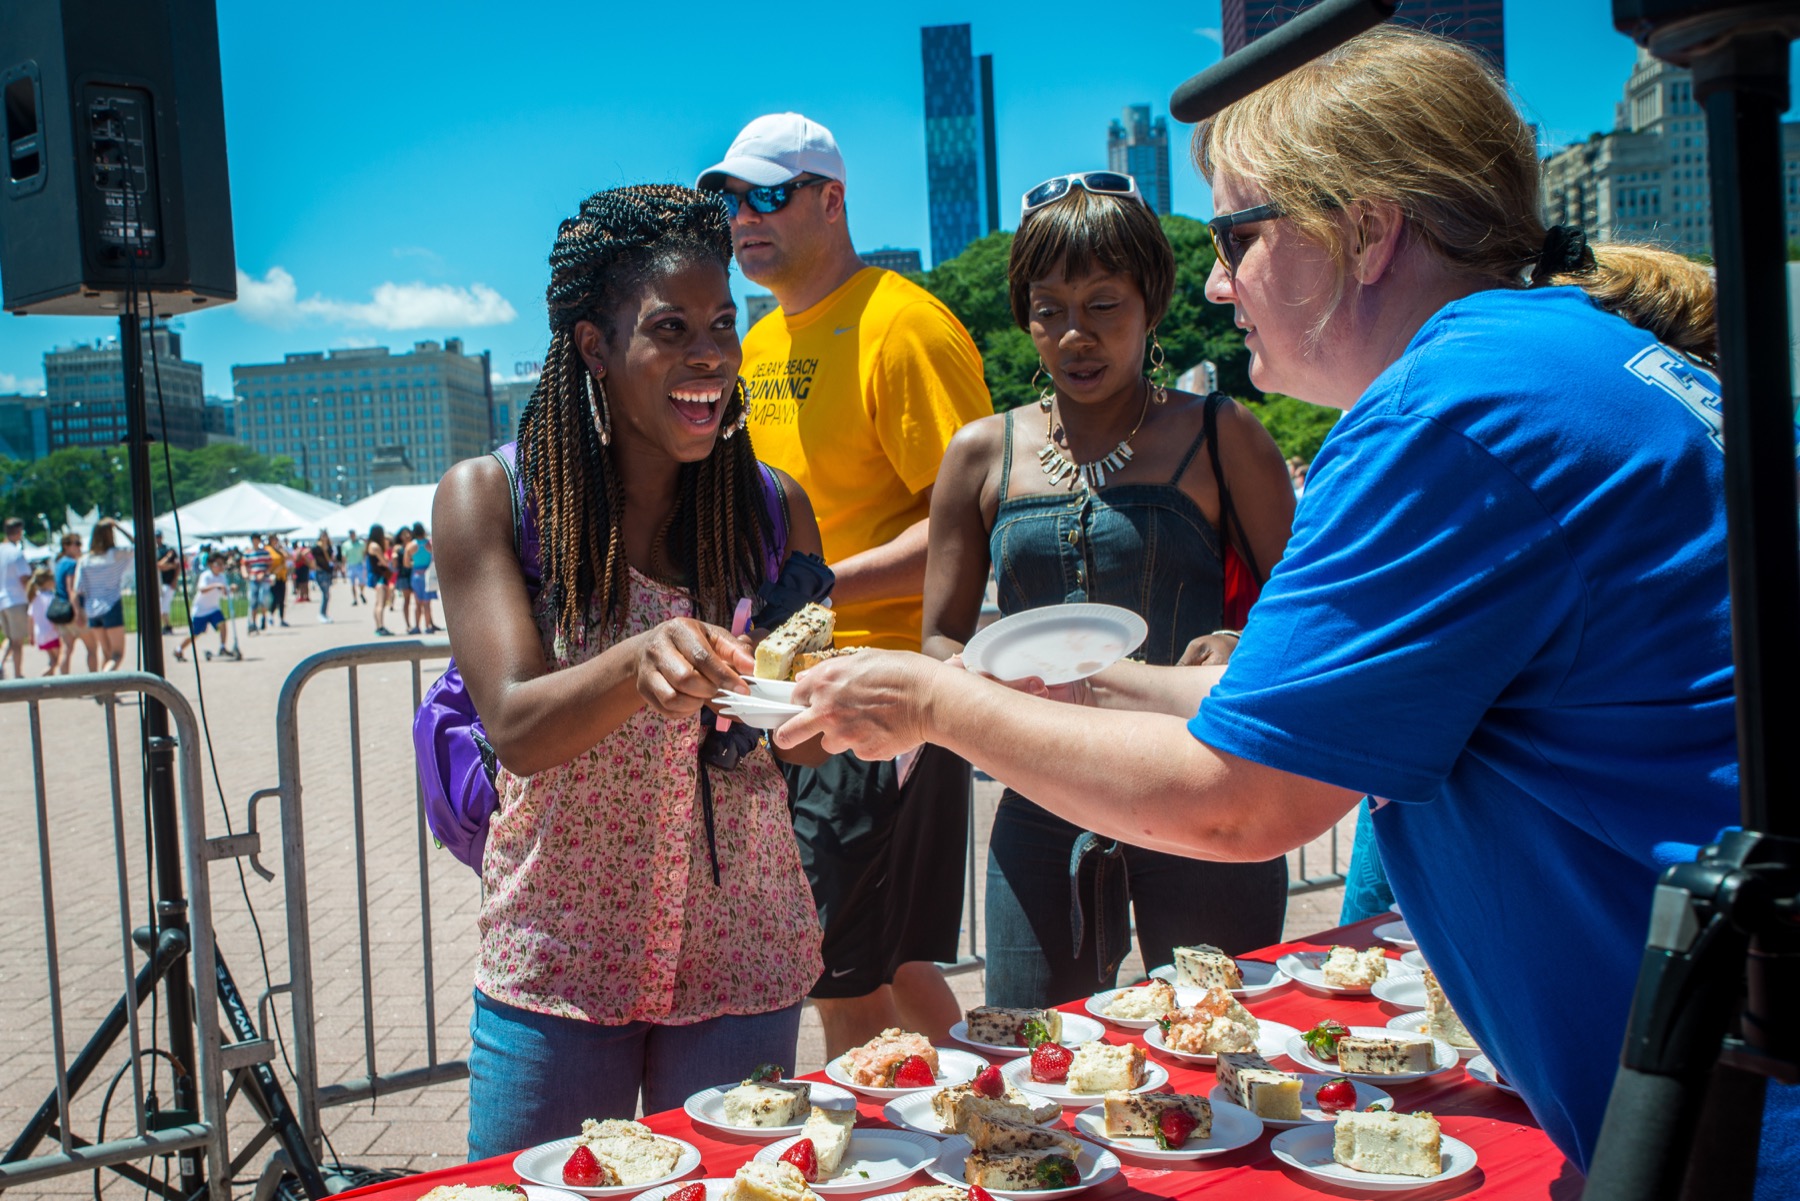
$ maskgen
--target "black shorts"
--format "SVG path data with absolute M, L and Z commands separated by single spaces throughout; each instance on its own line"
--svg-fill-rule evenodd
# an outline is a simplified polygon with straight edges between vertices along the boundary
M 901 788 L 893 760 L 869 764 L 846 753 L 815 769 L 785 765 L 795 831 L 823 930 L 823 972 L 811 995 L 823 999 L 861 997 L 892 981 L 899 965 L 913 961 L 951 962 L 959 955 L 972 781 L 969 764 L 945 749 L 927 744 Z

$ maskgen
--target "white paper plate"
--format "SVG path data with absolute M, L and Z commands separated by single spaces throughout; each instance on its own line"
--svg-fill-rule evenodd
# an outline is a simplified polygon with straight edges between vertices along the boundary
M 1303 1117 L 1299 1120 L 1260 1118 L 1264 1126 L 1273 1129 L 1287 1129 L 1305 1125 L 1334 1123 L 1336 1115 L 1327 1113 L 1317 1107 L 1317 1090 L 1322 1085 L 1341 1076 L 1299 1072 L 1302 1084 L 1301 1110 Z M 1357 1093 L 1357 1109 L 1364 1109 L 1372 1105 L 1390 1109 L 1394 1106 L 1391 1095 L 1369 1083 L 1353 1080 Z M 1235 1103 L 1223 1084 L 1216 1084 L 1207 1096 L 1215 1105 Z
M 1288 1040 L 1300 1033 L 1295 1027 L 1258 1018 L 1259 1033 L 1256 1042 L 1256 1051 L 1266 1059 L 1272 1060 L 1287 1053 Z M 1143 1033 L 1146 1044 L 1164 1054 L 1190 1064 L 1213 1065 L 1217 1060 L 1217 1053 L 1194 1053 L 1175 1050 L 1166 1045 L 1164 1031 L 1154 1024 Z
M 1263 1134 L 1264 1123 L 1252 1112 L 1228 1101 L 1212 1099 L 1213 1121 L 1211 1134 L 1207 1139 L 1191 1138 L 1185 1146 L 1176 1150 L 1160 1150 L 1154 1137 L 1114 1137 L 1106 1134 L 1105 1105 L 1095 1105 L 1077 1114 L 1073 1125 L 1078 1133 L 1101 1144 L 1143 1160 L 1156 1161 L 1180 1161 L 1225 1153 L 1252 1143 Z
M 1326 983 L 1321 966 L 1327 955 L 1320 952 L 1299 952 L 1282 955 L 1276 965 L 1296 982 L 1306 987 L 1337 995 L 1367 995 L 1372 991 L 1370 987 L 1347 987 Z M 1387 963 L 1388 976 L 1378 979 L 1376 983 L 1395 976 L 1404 975 L 1421 978 L 1418 973 L 1402 965 L 1396 960 L 1390 959 Z
M 1428 965 L 1422 953 L 1416 949 L 1404 951 L 1400 958 L 1400 962 L 1406 966 L 1422 972 L 1427 969 Z
M 698 1125 L 730 1135 L 764 1141 L 786 1137 L 799 1133 L 802 1123 L 771 1127 L 749 1127 L 733 1125 L 725 1120 L 723 1102 L 724 1094 L 738 1085 L 728 1084 L 701 1091 L 688 1098 L 684 1105 L 684 1112 Z M 834 1085 L 808 1081 L 810 1088 L 809 1096 L 813 1105 L 829 1109 L 855 1109 L 856 1102 L 853 1094 Z
M 821 1195 L 864 1193 L 897 1184 L 932 1161 L 938 1152 L 938 1141 L 917 1133 L 873 1128 L 855 1129 L 838 1171 L 833 1177 L 809 1184 L 810 1190 Z M 753 1157 L 757 1161 L 771 1164 L 799 1140 L 797 1136 L 763 1147 Z
M 701 1154 L 692 1143 L 659 1134 L 657 1137 L 678 1147 L 682 1152 L 672 1171 L 656 1179 L 608 1187 L 584 1188 L 562 1182 L 562 1169 L 577 1141 L 576 1135 L 520 1151 L 513 1161 L 513 1171 L 526 1183 L 547 1185 L 587 1197 L 630 1197 L 662 1183 L 679 1180 L 700 1166 Z
M 1439 1175 L 1428 1178 L 1360 1172 L 1338 1164 L 1333 1160 L 1334 1127 L 1309 1125 L 1279 1133 L 1271 1142 L 1271 1150 L 1280 1161 L 1316 1179 L 1342 1188 L 1388 1192 L 1409 1191 L 1435 1186 L 1468 1173 L 1476 1165 L 1476 1153 L 1468 1145 L 1447 1135 L 1441 1135 L 1440 1162 L 1443 1169 Z
M 1062 1016 L 1063 1032 L 1059 1041 L 1063 1046 L 1073 1047 L 1081 1043 L 1099 1040 L 1106 1032 L 1101 1024 L 1088 1018 L 1064 1012 Z M 1012 1044 L 990 1044 L 967 1038 L 967 1019 L 954 1023 L 949 1030 L 951 1038 L 977 1049 L 989 1058 L 1009 1058 L 1029 1054 L 1028 1048 Z
M 1080 1177 L 1079 1185 L 1061 1189 L 1011 1190 L 987 1189 L 991 1195 L 1004 1201 L 1029 1201 L 1070 1196 L 1109 1180 L 1120 1171 L 1120 1161 L 1112 1151 L 1083 1140 L 1077 1140 L 1081 1145 L 1075 1158 Z M 965 1137 L 958 1135 L 941 1142 L 935 1161 L 927 1169 L 928 1173 L 940 1182 L 966 1188 L 965 1163 L 972 1146 Z
M 963 648 L 962 659 L 967 668 L 1008 682 L 1037 676 L 1047 685 L 1059 685 L 1090 677 L 1135 651 L 1148 636 L 1145 619 L 1127 609 L 1104 604 L 1070 603 L 1031 609 L 1008 616 L 979 631 Z
M 1110 1016 L 1103 1011 L 1115 997 L 1143 986 L 1113 989 L 1098 993 L 1089 998 L 1086 1004 L 1087 1011 L 1106 1023 L 1128 1029 L 1143 1030 L 1157 1025 L 1157 1019 L 1132 1019 Z M 1177 987 L 1175 993 L 1177 1005 L 1187 1006 L 1197 1003 L 1205 994 L 1199 990 Z
M 1245 999 L 1268 992 L 1288 982 L 1290 978 L 1277 964 L 1238 958 L 1237 963 L 1244 982 L 1243 987 L 1229 990 L 1235 998 Z M 1176 983 L 1176 968 L 1172 965 L 1165 965 L 1148 972 L 1151 977 L 1164 980 L 1172 984 Z M 1195 991 L 1178 986 L 1178 992 Z
M 1388 1029 L 1413 1034 L 1427 1034 L 1429 1016 L 1426 1011 L 1421 1010 L 1398 1015 L 1390 1019 L 1386 1024 Z M 1464 1059 L 1478 1053 L 1480 1049 L 1472 1043 L 1466 1044 L 1450 1043 Z
M 950 1137 L 955 1133 L 944 1128 L 942 1120 L 932 1106 L 935 1092 L 921 1090 L 889 1101 L 883 1108 L 883 1117 L 895 1126 L 936 1138 Z M 1041 1125 L 1054 1125 L 1061 1116 L 1059 1111 L 1046 1119 Z
M 1104 1093 L 1079 1093 L 1069 1090 L 1066 1083 L 1053 1084 L 1034 1081 L 1029 1077 L 1030 1058 L 1011 1060 L 1002 1067 L 1002 1074 L 1023 1092 L 1049 1098 L 1065 1105 L 1091 1104 Z M 1165 1068 L 1151 1059 L 1145 1062 L 1145 1082 L 1130 1091 L 1136 1093 L 1155 1091 L 1167 1083 L 1169 1076 Z
M 1479 1082 L 1490 1086 L 1514 1096 L 1519 1096 L 1517 1089 L 1502 1078 L 1493 1062 L 1484 1054 L 1476 1054 L 1466 1062 L 1465 1068 L 1467 1075 Z
M 709 703 L 716 713 L 753 728 L 769 730 L 777 728 L 791 718 L 806 710 L 800 706 L 763 700 L 743 694 L 721 691 Z
M 1460 1063 L 1460 1057 L 1451 1045 L 1439 1039 L 1433 1039 L 1433 1066 L 1430 1071 L 1422 1072 L 1383 1074 L 1354 1073 L 1343 1071 L 1336 1063 L 1318 1059 L 1306 1046 L 1301 1035 L 1297 1034 L 1288 1041 L 1286 1053 L 1291 1060 L 1307 1071 L 1342 1076 L 1358 1082 L 1367 1082 L 1379 1085 L 1397 1085 L 1422 1079 L 1451 1070 Z M 1385 1027 L 1353 1026 L 1348 1029 L 1351 1034 L 1366 1037 L 1380 1037 L 1389 1033 Z
M 839 1059 L 833 1059 L 826 1064 L 825 1073 L 829 1080 L 856 1093 L 872 1098 L 891 1099 L 922 1091 L 931 1092 L 946 1086 L 969 1082 L 988 1064 L 986 1060 L 972 1052 L 938 1047 L 939 1068 L 936 1080 L 930 1085 L 917 1088 L 889 1088 L 860 1085 L 852 1081 L 845 1072 Z
M 750 695 L 758 699 L 780 703 L 791 704 L 796 684 L 793 680 L 772 680 L 749 676 L 742 676 L 743 681 L 750 689 Z
M 1378 1000 L 1409 1010 L 1420 1009 L 1427 1004 L 1427 995 L 1423 973 L 1393 971 L 1387 976 L 1377 980 L 1370 991 Z
M 1417 942 L 1404 920 L 1396 920 L 1374 927 L 1373 934 L 1378 938 L 1398 948 L 1405 950 L 1417 949 Z
M 702 1180 L 692 1181 L 679 1181 L 655 1187 L 639 1194 L 632 1201 L 660 1201 L 678 1191 L 696 1184 L 704 1185 L 706 1189 L 706 1201 L 722 1201 L 733 1182 L 732 1178 L 707 1178 Z M 530 1201 L 538 1201 L 534 1196 Z

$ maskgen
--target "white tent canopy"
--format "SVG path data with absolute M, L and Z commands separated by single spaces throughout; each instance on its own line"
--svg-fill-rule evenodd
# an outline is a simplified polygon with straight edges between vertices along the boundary
M 263 534 L 314 533 L 320 528 L 335 527 L 342 505 L 283 485 L 259 482 L 241 482 L 178 509 L 183 541 Z M 172 541 L 175 531 L 175 514 L 167 513 L 156 518 L 156 528 Z
M 364 536 L 372 525 L 380 524 L 390 536 L 402 525 L 410 527 L 415 523 L 423 523 L 429 532 L 432 518 L 432 508 L 437 488 L 435 484 L 391 486 L 352 504 L 333 514 L 328 528 L 335 542 L 341 540 L 352 530 Z

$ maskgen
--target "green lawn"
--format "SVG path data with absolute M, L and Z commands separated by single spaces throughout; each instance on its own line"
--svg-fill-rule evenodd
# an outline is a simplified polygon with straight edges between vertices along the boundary
M 185 629 L 188 618 L 187 602 L 178 594 L 173 601 L 169 619 L 171 626 L 178 630 Z M 137 632 L 136 594 L 126 594 L 123 599 L 125 622 L 125 627 L 128 632 Z M 238 593 L 230 599 L 230 615 L 236 617 L 246 616 L 248 609 L 248 598 Z

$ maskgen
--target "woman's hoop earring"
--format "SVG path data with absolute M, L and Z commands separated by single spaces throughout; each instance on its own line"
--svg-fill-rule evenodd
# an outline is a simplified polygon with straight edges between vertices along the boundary
M 734 388 L 731 399 L 737 401 L 739 405 L 739 412 L 736 419 L 724 428 L 721 435 L 723 439 L 728 440 L 732 439 L 736 433 L 746 428 L 747 424 L 747 399 L 743 380 L 740 375 Z
M 1041 410 L 1047 414 L 1051 412 L 1054 404 L 1055 395 L 1053 382 L 1042 384 L 1037 403 Z M 1039 382 L 1040 378 L 1046 375 L 1047 369 L 1040 357 L 1037 369 L 1031 379 L 1030 386 L 1036 388 L 1040 387 Z
M 1153 404 L 1164 405 L 1167 399 L 1167 370 L 1164 352 L 1154 328 L 1150 333 L 1149 370 L 1147 374 L 1151 382 Z
M 610 446 L 610 415 L 603 382 L 596 381 L 592 371 L 583 367 L 584 387 L 592 419 L 603 447 Z

